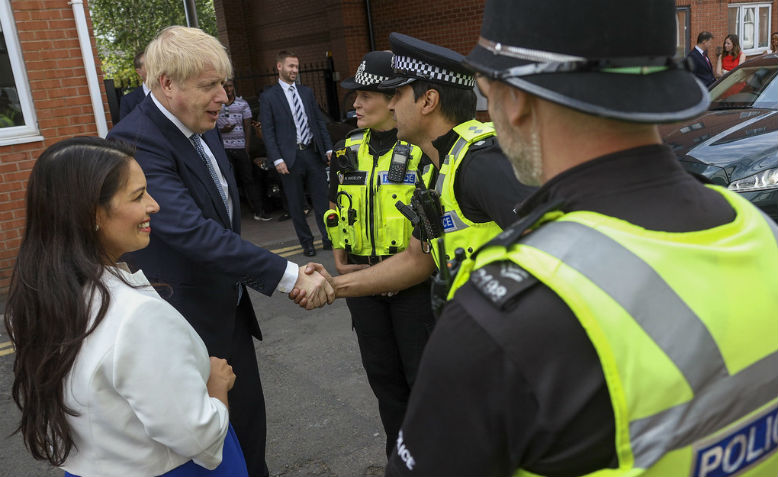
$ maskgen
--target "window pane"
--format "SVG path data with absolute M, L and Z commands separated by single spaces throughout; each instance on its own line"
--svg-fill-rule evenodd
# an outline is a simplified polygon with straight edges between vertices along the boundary
M 769 17 L 769 7 L 765 6 L 759 7 L 759 18 L 758 47 L 768 47 L 769 37 L 770 22 Z
M 728 7 L 728 33 L 733 33 L 738 34 L 739 38 L 741 35 L 738 29 L 738 15 L 740 10 L 739 7 Z
M 19 126 L 24 124 L 24 120 L 22 112 L 12 70 L 7 46 L 6 45 L 4 35 L 0 26 L 0 128 Z
M 745 50 L 748 50 L 754 47 L 754 24 L 756 12 L 754 12 L 755 8 L 743 8 L 743 41 L 740 42 L 740 46 Z

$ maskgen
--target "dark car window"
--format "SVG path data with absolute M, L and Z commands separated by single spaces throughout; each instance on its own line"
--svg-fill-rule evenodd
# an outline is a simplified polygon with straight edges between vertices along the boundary
M 733 71 L 710 90 L 711 101 L 711 109 L 752 108 L 778 109 L 778 64 L 755 67 L 741 67 Z

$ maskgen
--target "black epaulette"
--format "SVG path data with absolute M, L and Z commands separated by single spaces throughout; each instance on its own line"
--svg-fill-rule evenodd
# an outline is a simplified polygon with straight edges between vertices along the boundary
M 506 310 L 512 307 L 521 293 L 536 284 L 540 281 L 520 266 L 508 260 L 494 262 L 473 271 L 469 280 L 478 291 L 498 309 Z M 507 248 L 518 241 L 548 212 L 562 209 L 562 202 L 555 202 L 536 209 L 506 229 L 474 252 L 471 257 L 474 261 L 480 251 L 492 246 L 500 246 Z
M 523 292 L 539 282 L 537 278 L 518 265 L 508 260 L 491 263 L 472 272 L 469 280 L 473 287 L 477 290 L 498 309 L 503 310 L 510 309 L 516 302 L 519 295 Z

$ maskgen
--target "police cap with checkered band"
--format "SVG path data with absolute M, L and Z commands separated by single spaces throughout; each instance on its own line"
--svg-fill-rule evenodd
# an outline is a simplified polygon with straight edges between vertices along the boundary
M 438 84 L 442 84 L 464 89 L 472 89 L 476 83 L 472 74 L 462 63 L 463 56 L 455 51 L 436 45 L 399 33 L 391 33 L 389 39 L 393 55 L 392 62 L 392 68 L 394 72 L 394 77 L 382 83 L 382 87 L 395 88 L 420 80 Z
M 384 88 L 380 86 L 382 82 L 394 76 L 391 65 L 392 53 L 387 51 L 374 51 L 366 54 L 363 58 L 354 76 L 343 80 L 339 85 L 345 89 L 352 90 L 383 91 L 391 91 L 391 88 Z
M 693 75 L 688 61 L 675 57 L 677 32 L 674 0 L 648 0 L 615 3 L 610 0 L 571 1 L 567 0 L 487 0 L 479 41 L 464 63 L 475 71 L 547 100 L 590 114 L 627 121 L 653 123 L 672 122 L 694 117 L 707 109 L 709 102 L 707 90 Z

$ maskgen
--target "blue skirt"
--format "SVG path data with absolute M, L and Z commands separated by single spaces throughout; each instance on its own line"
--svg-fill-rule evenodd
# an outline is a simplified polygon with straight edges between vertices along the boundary
M 212 477 L 220 476 L 227 477 L 248 477 L 248 473 L 244 457 L 232 424 L 229 424 L 229 429 L 224 441 L 222 463 L 212 471 L 198 465 L 191 460 L 161 475 L 160 477 L 203 477 L 207 476 Z M 79 477 L 72 474 L 65 472 L 65 477 Z

